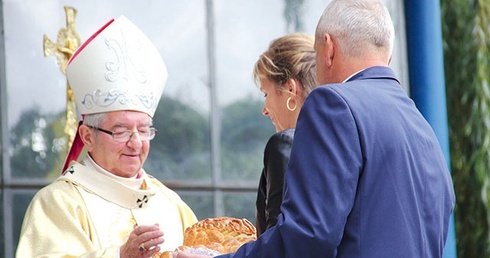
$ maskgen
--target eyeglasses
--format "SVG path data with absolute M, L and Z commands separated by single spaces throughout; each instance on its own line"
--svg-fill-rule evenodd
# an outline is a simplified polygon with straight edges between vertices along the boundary
M 112 136 L 113 140 L 117 142 L 128 142 L 135 133 L 138 133 L 139 136 L 142 141 L 148 141 L 153 140 L 155 136 L 158 129 L 151 127 L 145 129 L 141 129 L 137 131 L 126 130 L 124 131 L 116 132 L 110 131 L 96 127 L 92 126 L 88 126 L 96 130 L 105 133 Z

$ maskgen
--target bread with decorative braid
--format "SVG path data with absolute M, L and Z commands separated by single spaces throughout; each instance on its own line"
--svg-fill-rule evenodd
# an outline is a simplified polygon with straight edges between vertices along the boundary
M 230 217 L 218 217 L 216 218 L 208 218 L 200 221 L 185 230 L 184 237 L 184 244 L 177 249 L 193 253 L 198 253 L 212 255 L 210 256 L 235 252 L 242 245 L 256 240 L 256 229 L 254 225 L 245 218 L 241 219 Z M 160 254 L 155 254 L 154 258 L 172 258 L 172 252 L 165 252 Z

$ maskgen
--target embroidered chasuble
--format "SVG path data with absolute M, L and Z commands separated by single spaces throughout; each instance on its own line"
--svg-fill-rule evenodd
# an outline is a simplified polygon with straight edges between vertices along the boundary
M 39 254 L 50 254 L 45 257 L 118 257 L 119 247 L 126 242 L 135 225 L 148 225 L 157 224 L 164 233 L 165 242 L 161 246 L 161 251 L 172 250 L 183 244 L 183 233 L 186 228 L 198 221 L 191 209 L 183 202 L 179 196 L 156 179 L 142 172 L 142 189 L 134 189 L 106 175 L 90 169 L 86 166 L 76 162 L 72 162 L 67 172 L 50 185 L 40 190 L 36 195 L 28 208 L 23 226 L 16 257 L 35 257 Z

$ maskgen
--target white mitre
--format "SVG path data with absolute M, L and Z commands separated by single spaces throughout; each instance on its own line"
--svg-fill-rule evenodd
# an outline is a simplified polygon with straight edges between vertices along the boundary
M 120 17 L 109 22 L 78 48 L 69 61 L 66 70 L 67 77 L 74 94 L 78 111 L 81 115 L 121 110 L 131 110 L 144 112 L 153 117 L 164 88 L 168 75 L 166 67 L 158 51 L 146 35 L 124 16 Z
M 153 117 L 163 92 L 168 75 L 165 64 L 158 51 L 146 35 L 124 16 L 110 21 L 100 29 L 77 49 L 68 62 L 66 69 L 67 78 L 74 95 L 78 112 L 82 115 L 123 110 L 128 110 L 144 112 Z M 66 158 L 62 171 L 66 170 L 70 162 L 77 159 L 84 146 L 77 131 L 74 141 Z

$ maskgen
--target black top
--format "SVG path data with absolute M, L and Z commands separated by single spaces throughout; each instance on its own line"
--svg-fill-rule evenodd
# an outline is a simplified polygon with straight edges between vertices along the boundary
M 280 212 L 280 208 L 282 201 L 282 197 L 284 180 L 284 176 L 288 163 L 294 136 L 294 129 L 287 129 L 271 136 L 264 150 L 264 168 L 263 168 L 259 184 L 256 203 L 256 218 L 257 236 L 261 235 L 264 231 L 277 224 L 277 217 Z

